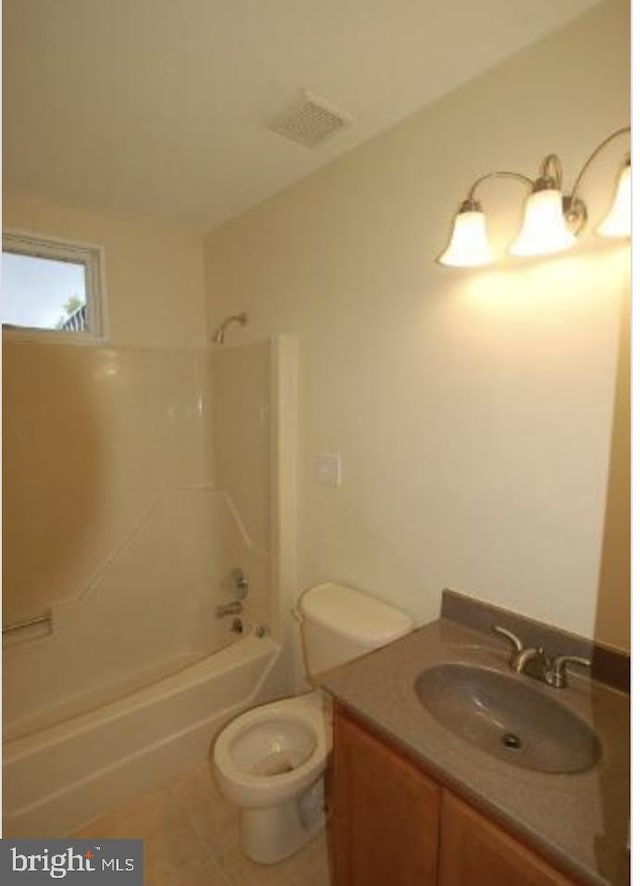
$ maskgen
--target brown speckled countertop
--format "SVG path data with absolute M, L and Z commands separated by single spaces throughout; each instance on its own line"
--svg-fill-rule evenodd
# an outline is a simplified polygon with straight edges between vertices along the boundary
M 591 680 L 569 674 L 569 688 L 558 690 L 509 670 L 504 642 L 459 624 L 442 618 L 383 648 L 322 675 L 320 683 L 327 691 L 427 767 L 436 778 L 519 835 L 551 861 L 586 883 L 622 886 L 630 881 L 627 845 L 629 818 L 629 696 Z M 552 774 L 520 768 L 486 753 L 441 726 L 421 704 L 414 690 L 415 679 L 423 669 L 446 662 L 463 662 L 502 671 L 562 703 L 593 727 L 602 745 L 602 757 L 594 768 L 577 774 Z

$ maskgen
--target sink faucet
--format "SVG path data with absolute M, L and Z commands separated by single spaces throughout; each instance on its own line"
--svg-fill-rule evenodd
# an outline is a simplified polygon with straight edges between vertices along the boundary
M 497 633 L 507 638 L 512 643 L 512 653 L 509 660 L 510 667 L 518 673 L 526 674 L 538 680 L 545 681 L 545 676 L 551 664 L 544 651 L 542 646 L 525 648 L 520 638 L 510 631 L 495 624 L 492 629 Z
M 549 685 L 555 688 L 564 688 L 568 685 L 566 669 L 567 664 L 575 664 L 584 667 L 591 667 L 591 661 L 583 657 L 568 655 L 558 655 L 553 659 L 549 670 L 546 675 L 545 680 Z
M 591 661 L 582 657 L 570 655 L 559 655 L 550 660 L 544 651 L 542 646 L 525 648 L 520 638 L 512 632 L 498 625 L 492 625 L 493 631 L 507 638 L 512 643 L 512 651 L 509 661 L 510 667 L 517 672 L 525 674 L 554 688 L 564 688 L 568 686 L 566 668 L 567 664 L 575 664 L 585 667 L 591 667 Z

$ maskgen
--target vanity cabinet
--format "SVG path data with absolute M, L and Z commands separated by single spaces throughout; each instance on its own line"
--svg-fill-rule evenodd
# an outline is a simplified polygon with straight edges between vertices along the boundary
M 337 704 L 334 719 L 334 746 L 331 779 L 331 820 L 330 833 L 334 886 L 501 886 L 575 886 L 579 882 L 567 877 L 506 831 L 438 783 L 415 762 Z
M 334 886 L 437 886 L 439 820 L 441 787 L 399 752 L 383 742 L 338 708 L 334 720 L 334 752 L 331 783 L 331 825 L 330 840 L 333 845 Z

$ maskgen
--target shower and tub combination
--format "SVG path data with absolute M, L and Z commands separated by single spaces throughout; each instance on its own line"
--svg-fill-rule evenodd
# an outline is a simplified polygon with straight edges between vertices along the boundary
M 295 341 L 285 336 L 260 342 L 190 351 L 121 348 L 84 348 L 16 342 L 4 347 L 5 504 L 3 818 L 4 837 L 61 837 L 143 790 L 163 783 L 189 765 L 206 758 L 212 737 L 240 711 L 291 691 L 283 617 L 292 589 L 291 546 L 295 388 Z

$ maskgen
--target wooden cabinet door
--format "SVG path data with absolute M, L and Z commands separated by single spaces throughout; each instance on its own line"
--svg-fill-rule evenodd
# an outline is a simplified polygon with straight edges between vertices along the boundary
M 441 813 L 440 869 L 439 886 L 574 886 L 577 882 L 566 877 L 498 826 L 484 818 L 481 814 L 447 791 L 443 790 Z
M 409 760 L 362 727 L 337 707 L 334 723 L 334 741 L 332 817 L 329 835 L 332 849 L 335 886 L 437 886 L 440 787 Z

